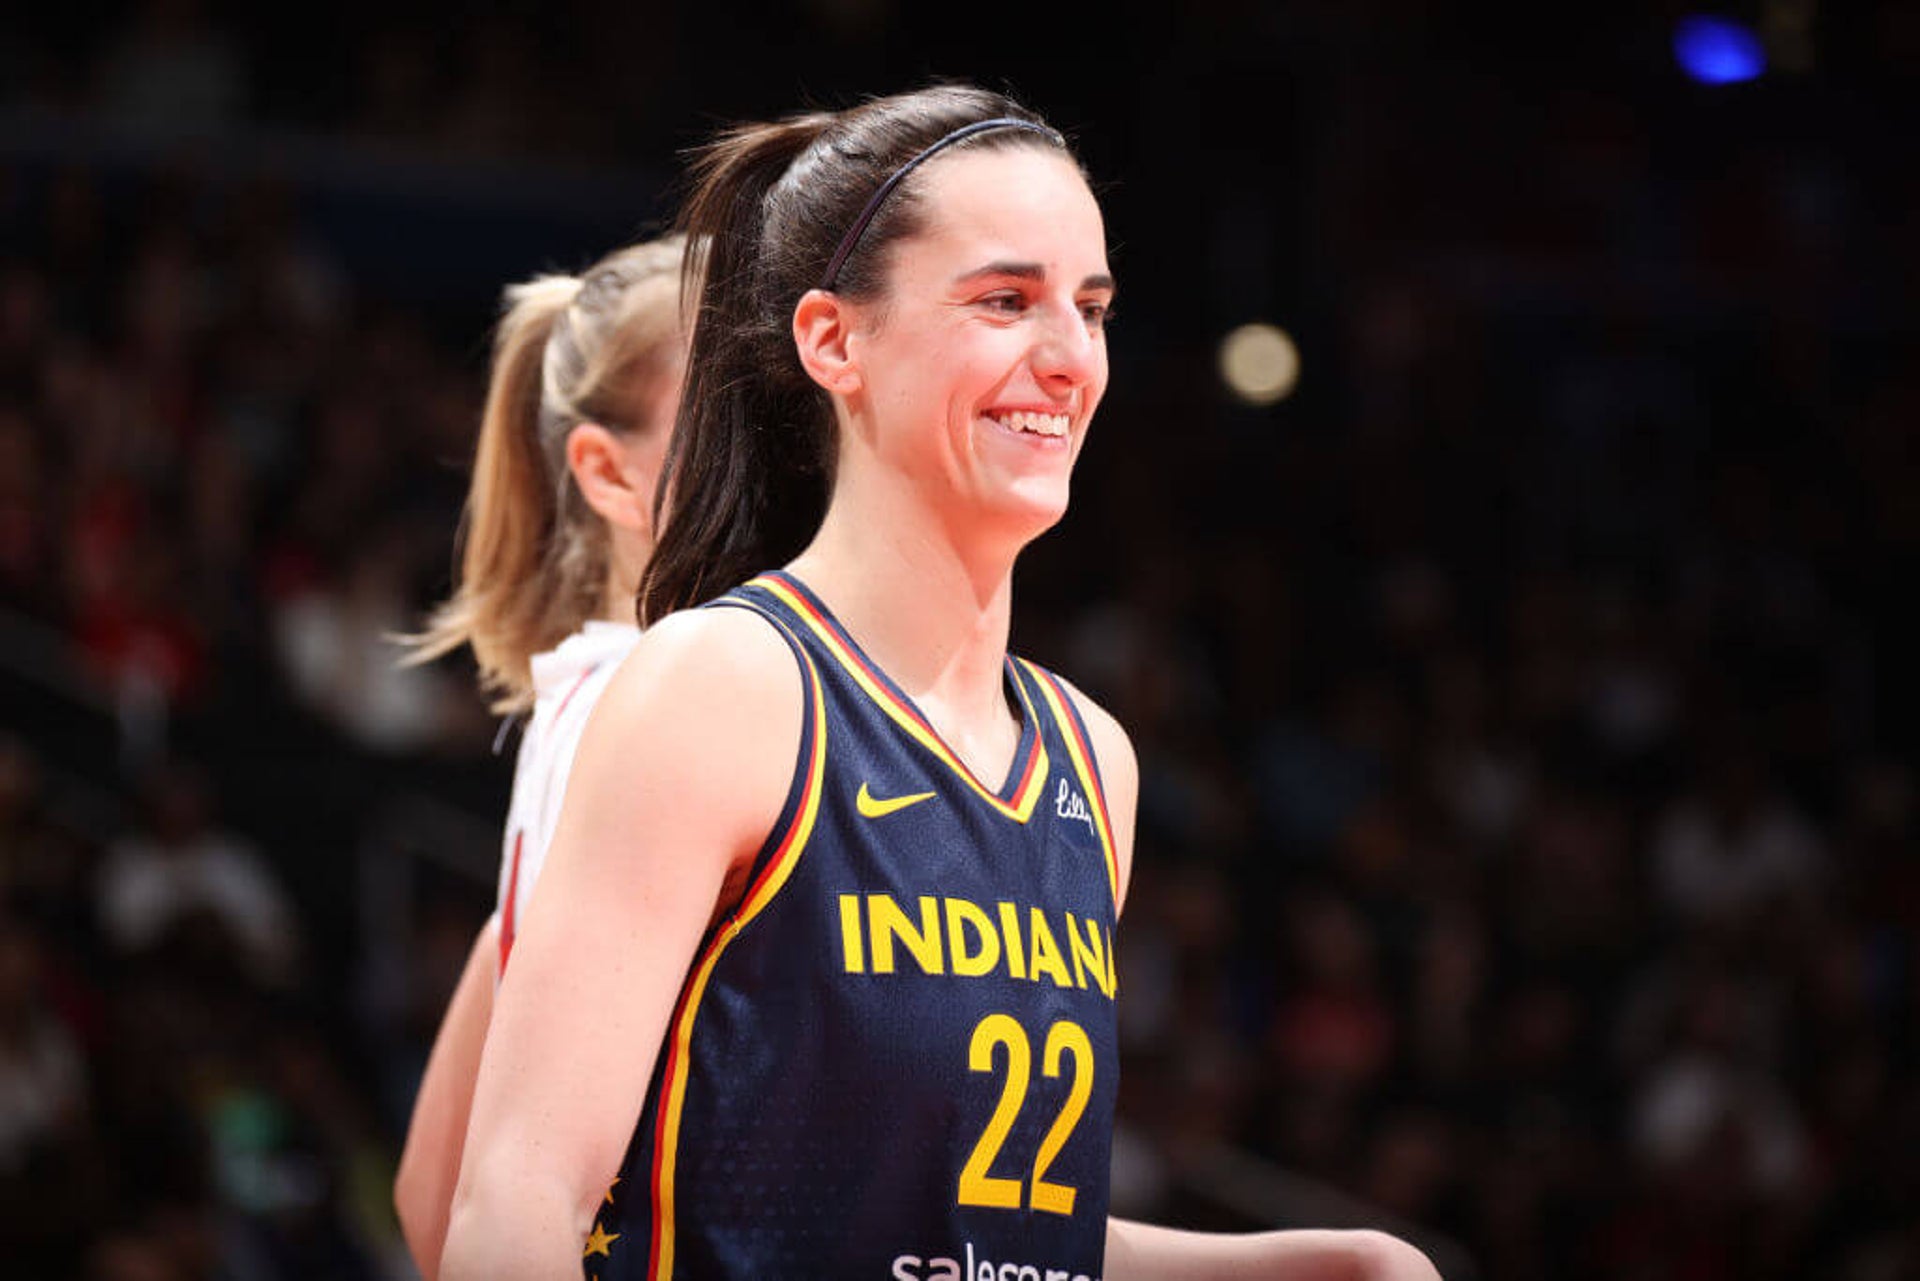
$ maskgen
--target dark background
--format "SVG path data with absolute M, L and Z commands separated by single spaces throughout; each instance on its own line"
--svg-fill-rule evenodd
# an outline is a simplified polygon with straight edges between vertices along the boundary
M 1137 872 L 1120 956 L 1126 1063 L 1115 1205 L 1194 1227 L 1383 1224 L 1423 1242 L 1453 1278 L 1904 1278 L 1920 1275 L 1913 745 L 1920 259 L 1920 6 L 1788 0 L 1722 6 L 1766 37 L 1767 74 L 1718 88 L 1689 80 L 1672 54 L 1682 4 L 1502 6 L 1200 0 L 1170 8 L 818 0 L 802 3 L 265 6 L 154 0 L 126 6 L 37 6 L 0 18 L 0 1248 L 9 1276 L 148 1280 L 406 1276 L 385 1198 L 415 1079 L 452 979 L 489 905 L 515 734 L 486 718 L 462 664 L 398 674 L 388 642 L 445 590 L 499 287 L 539 269 L 574 269 L 667 216 L 677 153 L 720 123 L 960 77 L 1011 90 L 1075 136 L 1103 196 L 1121 288 L 1110 393 L 1077 478 L 1073 514 L 1023 562 L 1014 642 L 1088 687 L 1135 735 L 1143 770 Z M 1221 336 L 1250 319 L 1284 325 L 1303 358 L 1296 393 L 1264 409 L 1235 402 L 1215 372 Z

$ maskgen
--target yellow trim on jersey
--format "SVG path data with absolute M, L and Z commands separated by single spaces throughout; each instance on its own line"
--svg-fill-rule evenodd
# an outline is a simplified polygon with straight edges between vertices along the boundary
M 1116 914 L 1119 910 L 1119 878 L 1117 856 L 1104 794 L 1091 765 L 1091 743 L 1083 741 L 1079 723 L 1061 700 L 1069 697 L 1047 675 L 1026 659 L 1015 659 L 1032 677 L 1052 710 L 1076 772 L 1087 792 L 1104 853 Z
M 809 677 L 813 737 L 801 803 L 781 846 L 732 919 L 709 946 L 692 973 L 670 1043 L 669 1077 L 663 1086 L 660 1118 L 653 1165 L 654 1229 L 652 1279 L 667 1281 L 673 1276 L 674 1236 L 674 1179 L 677 1163 L 677 1144 L 690 1068 L 690 1041 L 704 991 L 722 953 L 779 892 L 789 878 L 811 834 L 819 809 L 823 788 L 827 730 L 822 683 L 812 658 L 800 649 Z
M 764 588 L 782 601 L 815 633 L 846 672 L 893 721 L 948 766 L 981 797 L 1005 815 L 1023 824 L 1029 820 L 1044 789 L 1050 763 L 1044 740 L 1035 722 L 1035 709 L 1021 681 L 1015 681 L 1029 724 L 1035 728 L 1025 784 L 1010 804 L 984 785 L 910 706 L 904 705 L 898 696 L 881 684 L 824 620 L 813 605 L 776 576 L 762 574 L 747 585 Z

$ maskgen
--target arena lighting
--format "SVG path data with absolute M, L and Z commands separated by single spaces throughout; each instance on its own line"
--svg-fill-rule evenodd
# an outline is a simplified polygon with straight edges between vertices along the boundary
M 1297 348 L 1288 334 L 1273 324 L 1255 322 L 1240 326 L 1225 335 L 1219 350 L 1219 365 L 1221 376 L 1233 394 L 1247 404 L 1264 406 L 1276 403 L 1291 394 L 1298 380 L 1301 365 Z
M 1725 17 L 1695 15 L 1682 18 L 1676 25 L 1672 42 L 1676 59 L 1688 76 L 1701 83 L 1717 86 L 1756 79 L 1766 70 L 1766 55 L 1760 37 L 1745 24 Z

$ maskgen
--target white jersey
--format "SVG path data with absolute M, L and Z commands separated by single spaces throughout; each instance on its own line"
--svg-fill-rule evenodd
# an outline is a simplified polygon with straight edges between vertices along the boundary
M 542 867 L 558 821 L 573 760 L 592 709 L 620 663 L 639 638 L 640 629 L 630 624 L 591 620 L 554 649 L 534 656 L 531 663 L 536 702 L 519 750 L 505 832 L 497 902 L 501 968 L 506 962 L 526 903 Z

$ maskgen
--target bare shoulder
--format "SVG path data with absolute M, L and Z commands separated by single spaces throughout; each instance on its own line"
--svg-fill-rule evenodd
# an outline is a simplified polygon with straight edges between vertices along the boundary
M 1129 736 L 1118 720 L 1102 706 L 1062 676 L 1061 682 L 1084 722 L 1098 766 L 1114 830 L 1115 850 L 1119 866 L 1120 898 L 1123 904 L 1130 878 L 1139 781 L 1138 761 Z
M 604 737 L 612 724 L 650 741 L 691 736 L 723 740 L 740 730 L 762 742 L 783 722 L 791 722 L 797 742 L 803 691 L 795 658 L 772 621 L 739 608 L 712 608 L 677 612 L 647 629 L 610 680 L 587 731 Z
M 778 702 L 787 694 L 798 707 L 800 684 L 796 664 L 787 644 L 770 620 L 743 608 L 710 608 L 678 611 L 650 627 L 640 638 L 610 683 L 605 698 L 640 699 L 678 698 L 701 701 L 720 694 L 731 703 L 769 699 Z
M 575 766 L 576 778 L 610 774 L 628 803 L 648 806 L 648 827 L 657 829 L 664 813 L 682 812 L 693 805 L 710 806 L 709 818 L 728 819 L 730 852 L 755 845 L 779 812 L 791 777 L 803 732 L 803 686 L 794 655 L 772 622 L 743 609 L 717 608 L 679 612 L 650 627 L 621 664 L 592 713 Z

